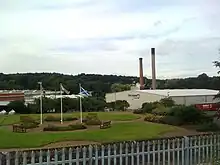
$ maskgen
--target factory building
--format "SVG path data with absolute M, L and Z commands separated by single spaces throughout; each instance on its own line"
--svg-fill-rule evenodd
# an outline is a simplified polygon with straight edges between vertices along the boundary
M 151 62 L 152 76 L 152 80 L 151 89 L 145 89 L 145 87 L 143 75 L 143 59 L 139 57 L 139 82 L 139 86 L 130 90 L 131 91 L 125 91 L 114 93 L 110 93 L 106 94 L 106 102 L 113 102 L 117 100 L 127 100 L 130 105 L 129 109 L 137 109 L 141 108 L 142 104 L 146 102 L 152 102 L 161 100 L 163 98 L 170 97 L 174 100 L 176 104 L 188 105 L 203 104 L 215 103 L 219 101 L 219 100 L 214 99 L 215 95 L 219 93 L 220 92 L 216 90 L 200 89 L 164 89 L 162 90 L 156 89 L 156 67 L 155 52 L 155 48 L 151 48 Z
M 127 100 L 130 105 L 129 109 L 133 109 L 132 110 L 136 109 L 141 108 L 142 104 L 146 102 L 152 102 L 161 100 L 163 98 L 169 97 L 173 99 L 174 100 L 176 104 L 189 105 L 209 103 L 214 103 L 218 101 L 214 99 L 214 96 L 220 92 L 216 90 L 200 89 L 165 89 L 163 90 L 133 90 L 120 92 L 116 93 L 112 93 L 106 94 L 106 101 L 109 102 L 113 102 L 116 100 Z
M 24 99 L 24 93 L 19 91 L 9 91 L 11 92 L 5 91 L 0 91 L 0 108 L 6 107 L 11 101 L 25 100 Z

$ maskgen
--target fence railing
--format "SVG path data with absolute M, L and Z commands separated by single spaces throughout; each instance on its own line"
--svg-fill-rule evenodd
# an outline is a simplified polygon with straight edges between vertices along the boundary
M 130 141 L 97 145 L 93 145 L 74 147 L 63 148 L 35 150 L 25 151 L 18 151 L 8 152 L 0 155 L 0 165 L 209 165 L 215 165 L 217 159 L 220 158 L 219 146 L 220 144 L 220 134 L 208 134 L 204 135 L 189 136 L 158 139 L 138 141 Z

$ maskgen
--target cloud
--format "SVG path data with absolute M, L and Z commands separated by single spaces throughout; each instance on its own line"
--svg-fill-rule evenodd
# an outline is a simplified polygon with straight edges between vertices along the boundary
M 17 1 L 13 0 L 4 1 L 0 0 L 0 54 L 2 63 L 0 70 L 7 73 L 16 72 L 59 72 L 73 74 L 77 74 L 82 72 L 91 73 L 133 75 L 138 76 L 138 57 L 144 57 L 144 71 L 146 75 L 151 75 L 150 52 L 150 47 L 155 47 L 157 54 L 157 73 L 158 77 L 176 77 L 197 75 L 201 72 L 206 72 L 214 76 L 216 71 L 211 62 L 218 59 L 218 51 L 220 40 L 220 21 L 218 16 L 220 13 L 220 2 L 216 1 L 198 0 L 193 1 L 185 0 L 176 1 L 172 0 L 164 1 L 159 0 L 151 1 L 138 0 L 134 1 L 125 1 L 107 0 L 103 1 L 95 0 L 75 0 L 55 1 L 34 0 L 30 1 L 26 0 Z

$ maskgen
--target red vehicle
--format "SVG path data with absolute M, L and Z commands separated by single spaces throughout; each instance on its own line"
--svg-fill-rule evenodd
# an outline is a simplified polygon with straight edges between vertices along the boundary
M 220 108 L 220 104 L 218 103 L 204 103 L 202 104 L 195 104 L 196 108 L 197 108 L 203 111 L 218 111 Z

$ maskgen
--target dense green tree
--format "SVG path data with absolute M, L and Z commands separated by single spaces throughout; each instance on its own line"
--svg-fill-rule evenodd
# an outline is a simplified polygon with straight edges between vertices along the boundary
M 104 111 L 106 104 L 105 100 L 103 98 L 89 97 L 84 97 L 86 98 L 82 98 L 82 107 L 84 112 L 91 111 Z M 56 113 L 59 113 L 61 109 L 61 100 L 59 99 L 55 99 L 43 98 L 43 113 L 51 112 L 51 110 L 55 110 Z M 63 111 L 64 113 L 68 111 L 68 112 L 79 111 L 79 99 L 71 98 L 63 98 Z M 36 99 L 34 104 L 29 104 L 28 106 L 31 110 L 31 112 L 36 113 L 40 113 L 40 100 L 38 99 Z
M 25 101 L 13 101 L 9 103 L 7 107 L 7 111 L 9 111 L 13 109 L 16 113 L 25 114 L 27 114 L 31 112 L 30 108 L 25 105 L 24 102 Z
M 139 82 L 139 77 L 126 76 L 106 75 L 89 74 L 69 75 L 60 74 L 56 73 L 35 73 L 13 74 L 6 74 L 0 73 L 0 89 L 31 89 L 35 90 L 40 88 L 39 87 L 38 83 L 40 80 L 43 84 L 44 89 L 51 90 L 59 90 L 59 84 L 62 83 L 67 89 L 71 91 L 71 93 L 78 94 L 79 92 L 79 82 L 87 90 L 92 92 L 92 95 L 96 97 L 104 97 L 106 93 L 117 91 L 130 90 L 130 85 Z M 172 89 L 177 88 L 175 89 L 194 88 L 199 89 L 204 88 L 211 89 L 215 89 L 220 90 L 220 77 L 210 77 L 203 73 L 197 77 L 193 77 L 181 79 L 157 80 L 157 89 Z M 151 80 L 146 78 L 145 83 L 145 87 L 148 88 L 151 86 Z M 219 68 L 220 64 L 217 60 L 214 65 Z
M 119 92 L 129 90 L 131 89 L 131 85 L 127 84 L 123 84 L 115 83 L 111 85 L 111 91 L 114 92 Z
M 106 104 L 107 107 L 113 110 L 117 110 L 122 111 L 128 110 L 126 109 L 131 105 L 125 100 L 116 100 L 116 102 L 111 102 Z

